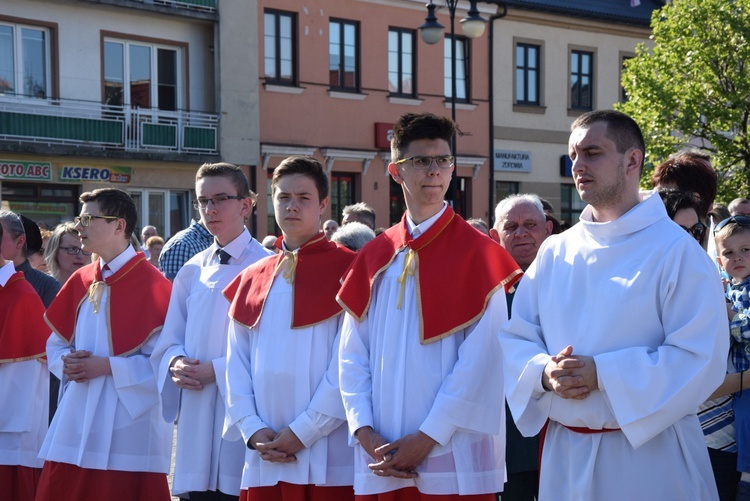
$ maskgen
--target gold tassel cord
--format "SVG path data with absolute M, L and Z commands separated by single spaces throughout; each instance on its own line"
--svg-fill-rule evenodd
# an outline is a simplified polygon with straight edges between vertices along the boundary
M 405 291 L 405 287 L 407 276 L 414 276 L 415 261 L 416 257 L 416 252 L 409 248 L 404 259 L 404 267 L 402 272 L 398 279 L 398 283 L 400 284 L 399 297 L 397 307 L 398 309 L 402 309 L 403 300 Z
M 88 301 L 94 305 L 94 313 L 98 313 L 100 306 L 102 297 L 105 289 L 107 285 L 104 281 L 98 281 L 91 284 L 89 290 Z
M 284 278 L 289 284 L 293 283 L 297 265 L 298 259 L 298 255 L 296 252 L 292 252 L 284 251 L 284 257 L 282 258 L 274 272 L 274 276 L 278 275 L 279 272 L 282 268 L 285 262 L 288 262 L 287 266 L 283 273 Z

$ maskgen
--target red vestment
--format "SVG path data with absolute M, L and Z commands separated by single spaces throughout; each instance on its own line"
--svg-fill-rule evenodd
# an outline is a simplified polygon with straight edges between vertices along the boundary
M 325 321 L 341 313 L 343 308 L 336 302 L 336 295 L 341 285 L 341 278 L 355 257 L 355 253 L 328 241 L 322 232 L 300 246 L 297 252 L 296 265 L 288 265 L 294 267 L 293 274 L 294 301 L 291 328 L 305 328 Z M 295 259 L 290 253 L 281 253 L 261 260 L 248 267 L 224 289 L 223 293 L 232 303 L 229 310 L 229 315 L 232 319 L 249 328 L 256 326 L 260 319 L 266 299 L 283 259 Z
M 362 249 L 347 273 L 337 299 L 345 310 L 361 322 L 366 315 L 372 298 L 372 287 L 379 274 L 389 267 L 399 253 L 407 248 L 416 254 L 414 261 L 420 324 L 420 339 L 423 344 L 439 340 L 476 322 L 483 315 L 491 295 L 502 286 L 507 293 L 523 275 L 517 264 L 501 246 L 469 225 L 449 207 L 426 232 L 413 240 L 409 232 L 405 214 L 400 223 L 388 229 Z
M 80 305 L 95 294 L 95 288 L 105 286 L 109 288 L 108 304 L 99 305 L 108 314 L 110 354 L 114 356 L 125 356 L 136 351 L 147 342 L 150 337 L 163 326 L 171 293 L 171 283 L 152 265 L 146 260 L 144 254 L 139 252 L 114 274 L 102 280 L 100 266 L 98 262 L 85 266 L 77 271 L 69 278 L 45 313 L 45 318 L 52 330 L 72 344 Z
M 0 285 L 0 363 L 18 362 L 32 359 L 45 357 L 46 343 L 50 330 L 45 323 L 43 318 L 45 309 L 39 297 L 30 284 L 26 281 L 22 272 L 16 272 L 9 279 L 4 287 Z

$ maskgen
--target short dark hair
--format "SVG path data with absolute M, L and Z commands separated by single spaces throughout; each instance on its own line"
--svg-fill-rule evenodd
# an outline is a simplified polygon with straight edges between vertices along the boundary
M 443 139 L 450 145 L 453 137 L 456 132 L 456 126 L 453 121 L 445 117 L 435 115 L 431 113 L 413 114 L 415 113 L 408 113 L 401 116 L 394 126 L 391 142 L 391 161 L 394 162 L 403 158 L 402 155 L 412 141 L 423 139 Z
M 125 233 L 125 238 L 130 239 L 134 231 L 137 220 L 137 211 L 134 203 L 130 195 L 120 189 L 112 188 L 103 188 L 83 193 L 78 200 L 82 203 L 97 202 L 103 215 L 112 216 L 126 220 Z M 113 220 L 106 220 L 107 224 Z
M 659 189 L 658 193 L 664 204 L 668 215 L 670 219 L 674 219 L 677 212 L 683 209 L 693 209 L 698 215 L 700 210 L 700 204 L 697 195 L 691 192 L 687 192 L 671 189 Z
M 196 182 L 205 177 L 214 177 L 223 176 L 229 179 L 237 191 L 237 195 L 243 197 L 251 197 L 254 204 L 257 198 L 256 194 L 250 190 L 249 184 L 246 176 L 240 167 L 230 163 L 224 162 L 219 163 L 204 163 L 197 171 L 195 179 Z
M 281 162 L 274 170 L 271 186 L 273 195 L 279 181 L 282 177 L 294 174 L 302 174 L 312 179 L 316 186 L 320 200 L 327 198 L 329 193 L 329 182 L 328 177 L 322 164 L 316 159 L 310 156 L 290 156 Z
M 698 194 L 700 205 L 699 218 L 705 220 L 717 193 L 718 177 L 710 162 L 710 156 L 696 150 L 683 150 L 672 155 L 665 161 L 656 167 L 650 181 L 654 187 L 672 185 L 681 191 L 692 192 Z
M 580 128 L 588 128 L 595 123 L 600 122 L 604 122 L 607 124 L 606 137 L 615 143 L 618 153 L 623 154 L 631 148 L 637 149 L 642 152 L 644 159 L 646 150 L 645 145 L 645 141 L 641 130 L 637 123 L 629 116 L 621 112 L 614 110 L 597 110 L 585 113 L 577 118 L 571 125 L 571 131 Z M 639 167 L 641 172 L 643 168 L 643 158 Z

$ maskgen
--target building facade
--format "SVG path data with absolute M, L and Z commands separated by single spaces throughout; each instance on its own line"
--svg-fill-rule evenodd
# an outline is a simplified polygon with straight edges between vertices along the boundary
M 649 43 L 651 14 L 665 3 L 655 0 L 633 2 L 626 0 L 582 0 L 578 2 L 559 0 L 508 0 L 508 14 L 495 25 L 494 54 L 493 136 L 494 140 L 493 185 L 495 202 L 512 193 L 535 193 L 548 200 L 555 209 L 555 214 L 568 224 L 574 224 L 584 206 L 574 187 L 567 147 L 571 124 L 576 117 L 587 111 L 609 108 L 626 98 L 620 84 L 623 62 L 634 55 L 637 43 Z
M 3 0 L 0 15 L 0 183 L 2 207 L 22 213 L 49 228 L 78 214 L 79 193 L 107 186 L 121 187 L 133 196 L 139 208 L 139 228 L 147 224 L 156 226 L 160 235 L 169 236 L 188 225 L 194 215 L 190 202 L 197 165 L 222 158 L 218 106 L 220 91 L 217 74 L 216 45 L 222 41 L 217 29 L 220 19 L 215 0 L 147 1 L 114 0 L 94 2 L 71 1 Z
M 442 0 L 436 2 L 438 21 L 445 26 L 446 38 L 431 46 L 421 40 L 419 29 L 427 13 L 423 0 L 6 0 L 0 2 L 0 204 L 50 227 L 77 214 L 79 193 L 105 186 L 119 186 L 133 195 L 139 207 L 138 229 L 150 223 L 166 238 L 187 226 L 196 215 L 191 205 L 196 167 L 205 162 L 228 161 L 243 167 L 259 200 L 248 226 L 256 237 L 277 233 L 270 196 L 272 169 L 290 154 L 313 155 L 324 164 L 331 180 L 331 202 L 324 217 L 340 220 L 343 206 L 364 200 L 377 210 L 377 226 L 387 227 L 402 217 L 404 206 L 401 190 L 388 176 L 390 129 L 401 114 L 430 112 L 451 117 L 452 99 L 450 18 Z M 456 68 L 455 115 L 460 131 L 456 143 L 456 184 L 449 195 L 459 215 L 491 221 L 494 204 L 509 193 L 534 192 L 548 199 L 565 221 L 575 222 L 582 205 L 572 185 L 566 153 L 571 120 L 588 109 L 608 108 L 623 97 L 619 82 L 623 58 L 631 56 L 637 43 L 648 40 L 650 15 L 662 2 L 645 0 L 633 8 L 628 0 L 582 0 L 573 6 L 562 0 L 511 0 L 477 4 L 484 19 L 495 18 L 483 35 L 472 40 L 462 35 L 459 20 L 467 15 L 469 1 L 459 1 L 455 19 Z

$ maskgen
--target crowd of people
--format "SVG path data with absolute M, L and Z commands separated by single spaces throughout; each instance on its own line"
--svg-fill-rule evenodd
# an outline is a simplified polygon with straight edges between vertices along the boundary
M 707 155 L 681 150 L 654 170 L 652 191 L 639 191 L 646 146 L 638 124 L 620 112 L 605 110 L 583 114 L 573 122 L 568 146 L 576 189 L 586 205 L 577 224 L 565 229 L 547 201 L 531 193 L 508 196 L 495 207 L 493 227 L 480 219 L 463 220 L 444 199 L 455 165 L 450 145 L 457 128 L 451 120 L 428 113 L 402 115 L 394 126 L 388 174 L 402 189 L 407 210 L 398 224 L 377 229 L 375 210 L 364 202 L 345 207 L 338 221 L 322 221 L 330 200 L 326 170 L 315 157 L 289 156 L 274 169 L 270 190 L 280 236 L 253 239 L 244 224 L 257 199 L 241 169 L 229 163 L 203 164 L 196 173 L 194 206 L 201 218 L 165 242 L 152 225 L 135 234 L 137 214 L 132 198 L 121 190 L 106 187 L 82 194 L 80 215 L 45 232 L 29 219 L 6 210 L 0 216 L 0 500 L 169 500 L 168 474 L 174 457 L 171 495 L 192 500 L 342 501 L 620 499 L 750 500 L 750 384 L 742 376 L 750 367 L 750 199 L 736 199 L 726 207 L 716 204 L 717 178 Z

